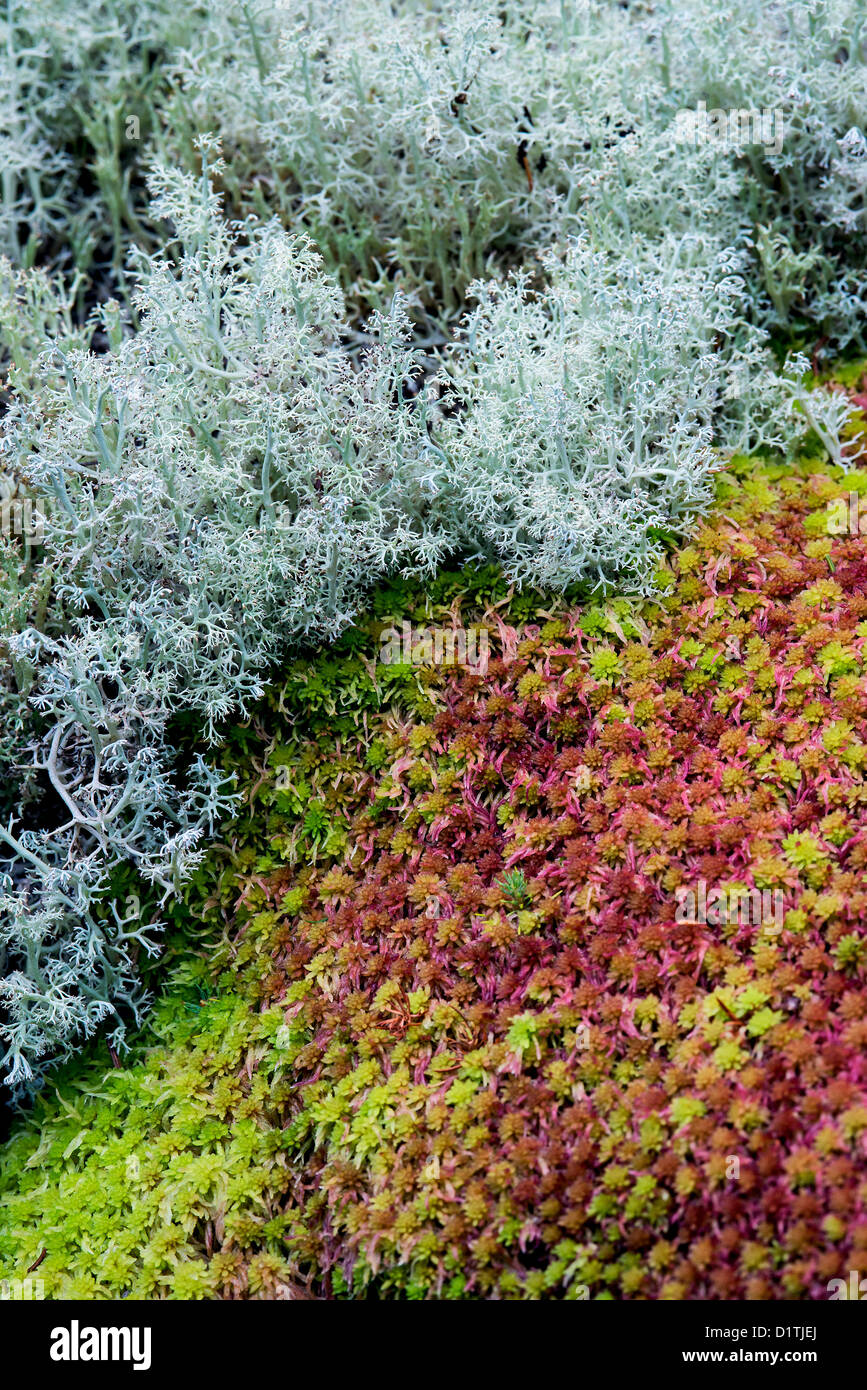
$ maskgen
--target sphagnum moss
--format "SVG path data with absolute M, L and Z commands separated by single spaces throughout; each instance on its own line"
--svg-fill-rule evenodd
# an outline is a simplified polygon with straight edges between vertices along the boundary
M 73 1089 L 15 1134 L 3 1161 L 2 1272 L 15 1275 L 47 1249 L 41 1268 L 51 1295 L 272 1296 L 776 1298 L 822 1297 L 841 1271 L 867 1269 L 867 1193 L 861 1172 L 867 1123 L 864 805 L 867 725 L 864 679 L 867 573 L 859 536 L 826 534 L 834 500 L 862 490 L 865 475 L 813 464 L 761 470 L 753 463 L 732 468 L 709 519 L 660 577 L 668 594 L 652 605 L 524 605 L 517 631 L 501 606 L 500 640 L 485 681 L 469 672 L 394 670 L 418 711 L 397 716 L 363 672 L 364 643 L 327 673 L 300 665 L 275 704 L 290 712 L 299 691 L 318 689 L 332 719 L 350 714 L 333 769 L 317 740 L 264 765 L 271 846 L 250 868 L 218 995 L 196 1013 L 165 1004 L 165 1042 L 133 1066 L 94 1081 L 70 1111 Z M 306 767 L 341 836 L 339 852 L 299 868 L 298 810 L 276 789 L 278 766 Z M 704 885 L 708 904 L 735 888 L 781 893 L 783 920 L 679 910 L 683 891 Z

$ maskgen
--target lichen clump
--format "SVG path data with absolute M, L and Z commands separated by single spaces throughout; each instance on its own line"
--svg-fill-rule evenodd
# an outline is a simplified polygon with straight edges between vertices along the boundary
M 0 586 L 0 1082 L 17 1101 L 101 1031 L 118 1047 L 150 1007 L 142 962 L 159 952 L 163 920 L 231 811 L 232 787 L 214 779 L 210 749 L 305 641 L 332 642 L 359 616 L 375 583 L 410 577 L 432 580 L 440 564 L 497 564 L 516 585 L 649 596 L 664 547 L 683 540 L 710 504 L 718 459 L 736 452 L 791 457 L 812 432 L 838 466 L 851 410 L 843 393 L 818 390 L 816 374 L 841 355 L 867 352 L 867 82 L 862 0 L 734 0 L 722 11 L 708 0 L 502 0 L 493 7 L 443 0 L 247 1 L 13 0 L 0 18 L 0 407 Z M 146 919 L 125 915 L 116 882 L 131 870 L 160 893 Z M 184 759 L 173 735 L 179 711 L 201 719 L 199 746 Z

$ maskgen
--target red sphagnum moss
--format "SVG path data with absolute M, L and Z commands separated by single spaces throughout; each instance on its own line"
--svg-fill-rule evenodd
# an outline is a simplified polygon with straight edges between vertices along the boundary
M 718 512 L 673 563 L 671 595 L 611 642 L 585 632 L 580 610 L 502 637 L 515 657 L 447 680 L 441 712 L 426 726 L 392 730 L 387 767 L 372 782 L 353 821 L 346 863 L 323 874 L 305 873 L 306 905 L 277 925 L 264 1003 L 285 1008 L 287 1145 L 299 1158 L 287 1200 L 287 1249 L 321 1289 L 363 1288 L 371 1278 L 412 1293 L 699 1298 L 827 1297 L 827 1281 L 851 1269 L 867 1271 L 867 941 L 862 926 L 867 908 L 867 693 L 867 558 L 860 536 L 823 536 L 829 501 L 867 481 L 779 471 L 728 487 Z

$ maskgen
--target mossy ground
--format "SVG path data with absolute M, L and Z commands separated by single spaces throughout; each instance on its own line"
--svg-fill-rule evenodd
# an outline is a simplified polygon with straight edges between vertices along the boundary
M 493 570 L 444 575 L 426 598 L 406 585 L 377 593 L 368 615 L 329 656 L 295 661 L 247 725 L 233 729 L 220 756 L 242 774 L 245 806 L 174 913 L 174 939 L 151 1024 L 116 1068 L 98 1051 L 66 1068 L 16 1128 L 0 1162 L 0 1275 L 21 1275 L 37 1258 L 50 1297 L 515 1297 L 784 1298 L 817 1296 L 842 1271 L 867 1269 L 867 937 L 867 847 L 862 814 L 867 797 L 867 562 L 861 536 L 826 534 L 832 500 L 867 495 L 867 475 L 806 459 L 791 467 L 736 459 L 719 481 L 716 510 L 660 575 L 664 596 L 644 605 L 510 593 Z M 403 616 L 430 625 L 484 621 L 494 656 L 485 678 L 462 670 L 377 665 L 380 629 Z M 679 920 L 677 890 L 700 882 L 783 894 L 785 913 L 778 933 L 751 922 Z

